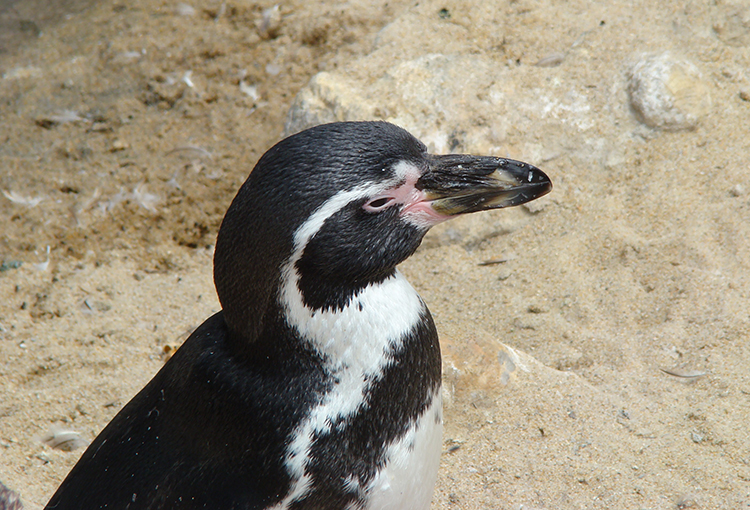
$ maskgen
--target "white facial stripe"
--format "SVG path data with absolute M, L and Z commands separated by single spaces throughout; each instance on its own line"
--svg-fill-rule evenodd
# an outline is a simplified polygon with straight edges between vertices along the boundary
M 408 161 L 402 160 L 397 163 L 392 167 L 399 181 L 403 181 L 408 183 L 415 184 L 422 174 L 422 170 L 412 163 Z
M 411 177 L 415 165 L 402 166 L 398 163 L 395 178 L 379 183 L 367 183 L 351 190 L 339 192 L 327 201 L 295 232 L 293 253 L 284 266 L 282 288 L 280 299 L 288 322 L 300 335 L 325 357 L 328 370 L 338 381 L 321 404 L 315 407 L 294 433 L 294 439 L 287 451 L 286 465 L 294 481 L 289 495 L 275 508 L 284 509 L 309 491 L 312 480 L 305 472 L 314 435 L 329 431 L 332 424 L 353 414 L 364 405 L 364 397 L 368 383 L 381 375 L 389 363 L 391 353 L 400 347 L 403 336 L 415 327 L 424 311 L 424 304 L 414 289 L 399 272 L 382 282 L 365 287 L 344 309 L 334 311 L 312 310 L 306 306 L 299 288 L 300 276 L 295 266 L 310 241 L 330 217 L 353 201 L 372 196 Z
M 318 232 L 328 218 L 353 201 L 370 196 L 383 188 L 382 184 L 376 184 L 369 182 L 350 190 L 346 191 L 340 191 L 328 200 L 311 215 L 297 230 L 294 236 L 294 244 L 295 250 L 289 262 L 296 262 L 301 255 L 310 239 Z

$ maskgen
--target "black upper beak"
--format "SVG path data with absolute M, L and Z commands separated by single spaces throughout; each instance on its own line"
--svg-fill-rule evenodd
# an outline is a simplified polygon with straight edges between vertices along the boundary
M 435 211 L 448 216 L 519 205 L 543 196 L 551 191 L 553 185 L 547 175 L 537 168 L 524 162 L 495 157 L 460 155 L 428 155 L 429 169 L 417 182 L 416 187 L 423 190 Z

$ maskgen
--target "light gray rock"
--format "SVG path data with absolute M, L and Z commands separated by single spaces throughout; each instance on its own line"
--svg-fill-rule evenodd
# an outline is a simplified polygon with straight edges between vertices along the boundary
M 628 79 L 628 89 L 631 105 L 639 120 L 650 127 L 663 130 L 682 130 L 695 128 L 701 119 L 710 111 L 712 104 L 710 90 L 699 69 L 689 61 L 671 56 L 670 52 L 643 55 L 631 68 Z
M 288 136 L 313 126 L 338 121 L 371 120 L 377 117 L 367 103 L 360 94 L 356 86 L 340 75 L 326 72 L 320 72 L 312 78 L 308 85 L 299 92 L 287 115 L 284 134 Z
M 556 83 L 555 90 L 519 87 L 518 82 L 523 79 L 536 80 L 528 74 L 544 75 L 546 70 L 533 67 L 514 69 L 487 56 L 471 54 L 428 54 L 383 68 L 382 62 L 394 62 L 381 50 L 355 64 L 361 74 L 373 74 L 370 81 L 349 77 L 358 73 L 320 72 L 299 93 L 289 111 L 285 129 L 285 136 L 324 122 L 359 120 L 387 120 L 403 127 L 425 142 L 431 150 L 442 153 L 462 151 L 540 160 L 551 159 L 559 154 L 572 133 L 589 130 L 596 125 L 585 92 L 563 79 Z M 509 140 L 509 132 L 522 141 L 523 147 L 514 147 L 515 140 Z M 542 145 L 534 141 L 543 134 L 547 135 Z M 535 132 L 533 136 L 523 137 L 524 132 Z

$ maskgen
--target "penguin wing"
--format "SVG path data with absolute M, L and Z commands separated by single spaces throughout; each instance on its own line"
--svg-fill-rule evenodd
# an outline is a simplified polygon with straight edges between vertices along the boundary
M 273 450 L 284 446 L 283 438 L 272 437 L 280 431 L 273 424 L 251 433 L 253 426 L 269 421 L 263 415 L 267 413 L 248 388 L 253 379 L 237 373 L 226 347 L 228 331 L 221 311 L 201 325 L 144 389 L 135 396 L 104 429 L 84 453 L 47 505 L 47 510 L 109 509 L 195 509 L 199 508 L 260 510 L 276 503 L 289 489 L 289 477 L 280 461 L 285 452 Z

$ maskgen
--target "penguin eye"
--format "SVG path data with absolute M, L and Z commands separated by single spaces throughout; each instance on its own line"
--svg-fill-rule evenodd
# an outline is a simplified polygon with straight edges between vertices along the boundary
M 369 201 L 363 206 L 364 210 L 371 213 L 375 213 L 383 211 L 389 207 L 395 202 L 395 198 L 390 196 L 378 196 Z

